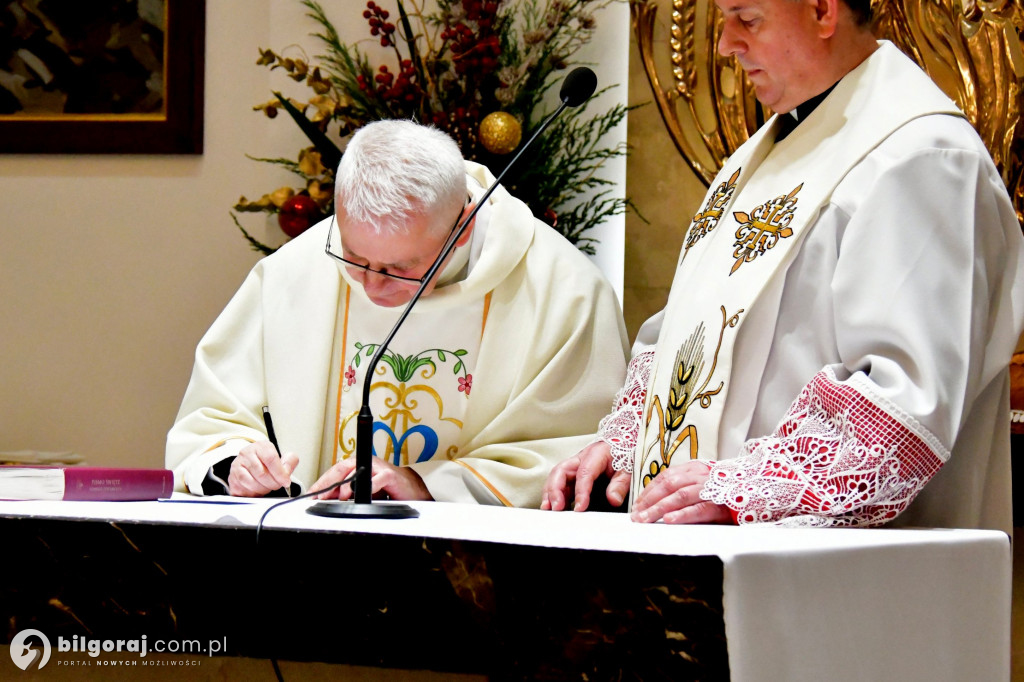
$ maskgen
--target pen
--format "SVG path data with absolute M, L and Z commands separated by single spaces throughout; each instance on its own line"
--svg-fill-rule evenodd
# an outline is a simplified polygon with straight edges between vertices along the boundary
M 263 406 L 262 410 L 264 423 L 266 427 L 269 440 L 278 452 L 279 457 L 283 457 L 281 450 L 276 437 L 270 412 L 268 406 Z M 290 488 L 290 483 L 284 487 L 289 498 L 291 497 Z

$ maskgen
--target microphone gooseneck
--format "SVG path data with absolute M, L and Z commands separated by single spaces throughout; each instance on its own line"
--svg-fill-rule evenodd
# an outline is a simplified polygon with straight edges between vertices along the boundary
M 391 342 L 417 302 L 480 209 L 500 183 L 508 171 L 531 145 L 567 107 L 577 107 L 591 97 L 597 86 L 597 75 L 588 67 L 577 67 L 565 77 L 559 93 L 561 103 L 555 111 L 545 119 L 481 197 L 426 272 L 417 290 L 406 305 L 399 318 L 366 367 L 364 376 L 361 407 L 357 418 L 355 479 L 353 483 L 353 502 L 323 501 L 311 506 L 306 512 L 317 515 L 340 517 L 389 518 L 408 518 L 418 516 L 418 512 L 407 505 L 372 503 L 372 451 L 373 417 L 369 404 L 373 372 Z

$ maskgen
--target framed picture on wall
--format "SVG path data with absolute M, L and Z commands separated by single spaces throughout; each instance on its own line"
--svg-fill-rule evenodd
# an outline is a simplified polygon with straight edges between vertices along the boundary
M 203 110 L 205 26 L 205 0 L 77 0 L 73 2 L 40 2 L 36 0 L 13 0 L 0 8 L 0 153 L 111 154 L 202 154 L 203 144 Z

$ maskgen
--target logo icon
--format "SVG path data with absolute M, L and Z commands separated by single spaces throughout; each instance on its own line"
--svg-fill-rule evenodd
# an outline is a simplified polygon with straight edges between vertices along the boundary
M 26 670 L 38 662 L 34 667 L 41 669 L 48 661 L 51 655 L 51 646 L 49 640 L 41 631 L 34 629 L 27 629 L 19 632 L 12 640 L 10 644 L 10 654 L 13 661 L 21 670 Z M 38 637 L 42 644 L 42 651 L 32 647 L 27 641 L 32 636 Z

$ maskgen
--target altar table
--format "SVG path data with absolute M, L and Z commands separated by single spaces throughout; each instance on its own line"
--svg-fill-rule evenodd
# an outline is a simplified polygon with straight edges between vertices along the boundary
M 202 639 L 224 641 L 220 654 L 488 674 L 493 679 L 635 679 L 767 681 L 836 680 L 1009 680 L 1010 668 L 1011 553 L 1008 537 L 999 532 L 939 529 L 789 529 L 770 526 L 676 526 L 635 524 L 619 513 L 559 513 L 430 502 L 413 504 L 421 516 L 405 520 L 338 519 L 307 515 L 308 499 L 273 509 L 256 540 L 256 522 L 275 499 L 228 505 L 229 498 L 196 498 L 176 493 L 172 500 L 148 502 L 0 502 L 0 535 L 6 548 L 0 566 L 0 617 L 9 625 L 5 642 L 28 627 L 50 637 Z

